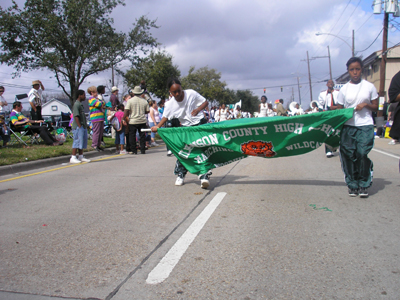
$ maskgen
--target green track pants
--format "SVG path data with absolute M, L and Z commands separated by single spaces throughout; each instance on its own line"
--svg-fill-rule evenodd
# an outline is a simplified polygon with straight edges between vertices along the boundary
M 374 125 L 360 126 L 350 126 L 344 125 L 341 134 L 340 151 L 342 168 L 345 175 L 345 181 L 348 187 L 352 189 L 357 189 L 360 187 L 367 188 L 371 186 L 373 174 L 373 162 L 368 158 L 368 154 L 374 146 Z

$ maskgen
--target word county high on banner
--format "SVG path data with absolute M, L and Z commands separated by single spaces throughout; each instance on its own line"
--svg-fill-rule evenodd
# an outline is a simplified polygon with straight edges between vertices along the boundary
M 211 169 L 231 163 L 250 156 L 256 156 L 266 158 L 276 158 L 304 154 L 314 150 L 325 143 L 332 147 L 339 147 L 341 129 L 344 123 L 353 116 L 353 108 L 289 117 L 269 117 L 245 119 L 239 119 L 207 124 L 193 127 L 160 128 L 158 132 L 169 148 L 187 169 L 191 174 L 203 174 Z

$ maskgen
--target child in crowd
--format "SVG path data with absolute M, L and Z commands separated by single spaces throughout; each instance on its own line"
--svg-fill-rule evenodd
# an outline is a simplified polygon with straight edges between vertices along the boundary
M 159 116 L 160 114 L 158 110 L 157 102 L 152 100 L 149 101 L 150 111 L 148 115 L 148 122 L 150 127 L 156 126 L 160 121 L 160 117 Z M 156 132 L 151 132 L 151 143 L 150 145 L 154 147 L 159 145 L 155 142 L 155 140 Z
M 126 151 L 127 153 L 132 152 L 130 148 L 129 135 L 129 126 L 125 126 L 125 131 L 126 147 Z M 127 102 L 131 97 L 129 94 L 125 94 L 127 95 L 123 96 L 123 100 L 122 105 L 123 103 L 124 107 L 126 106 Z
M 127 101 L 132 97 L 128 94 L 125 94 L 127 95 L 123 96 L 123 101 L 122 103 L 125 107 L 127 103 Z
M 73 108 L 73 112 L 74 118 L 72 124 L 73 137 L 72 154 L 70 162 L 74 164 L 85 162 L 91 162 L 83 156 L 83 149 L 87 148 L 88 135 L 86 118 L 82 102 L 86 101 L 86 96 L 84 90 L 78 90 L 78 97 L 74 104 Z M 79 157 L 76 156 L 78 150 L 79 152 Z
M 127 125 L 127 124 L 123 117 L 124 117 L 124 106 L 122 103 L 117 105 L 117 111 L 114 116 L 118 121 L 120 125 L 120 127 L 118 131 L 115 127 L 116 133 L 115 141 L 116 149 L 116 154 L 127 154 L 126 150 L 124 150 L 125 138 L 125 129 Z

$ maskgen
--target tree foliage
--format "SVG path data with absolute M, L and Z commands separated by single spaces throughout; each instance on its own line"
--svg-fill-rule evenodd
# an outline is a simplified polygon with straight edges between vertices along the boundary
M 214 101 L 219 102 L 223 97 L 225 91 L 226 83 L 221 81 L 221 73 L 217 73 L 216 69 L 210 69 L 206 66 L 199 69 L 195 71 L 195 67 L 191 66 L 189 70 L 188 75 L 182 78 L 181 82 L 184 89 L 192 89 L 198 92 L 204 97 L 211 102 Z
M 219 105 L 224 104 L 233 104 L 239 102 L 240 99 L 238 97 L 235 91 L 228 88 L 226 88 L 223 92 L 221 96 L 218 101 Z
M 242 105 L 241 110 L 249 112 L 253 114 L 254 112 L 258 111 L 259 106 L 260 102 L 257 96 L 253 95 L 252 91 L 246 90 L 238 90 L 236 93 L 237 98 L 242 101 Z
M 149 49 L 157 45 L 157 40 L 151 36 L 150 29 L 157 28 L 156 23 L 142 16 L 133 23 L 133 29 L 126 33 L 116 31 L 113 27 L 113 20 L 110 16 L 113 9 L 119 5 L 124 5 L 124 0 L 27 0 L 22 11 L 13 0 L 13 5 L 6 9 L 0 8 L 0 62 L 16 68 L 14 75 L 19 75 L 23 71 L 47 68 L 54 72 L 58 84 L 73 102 L 76 98 L 79 87 L 87 77 L 107 69 L 123 60 L 129 59 L 133 61 L 137 60 L 140 53 L 146 53 Z
M 254 112 L 258 111 L 259 106 L 260 102 L 257 96 L 253 95 L 252 91 L 246 90 L 239 90 L 235 91 L 230 89 L 225 89 L 219 101 L 219 104 L 234 104 L 242 100 L 242 105 L 241 110 L 249 112 L 253 114 Z
M 159 51 L 153 51 L 146 57 L 140 60 L 129 70 L 123 75 L 129 87 L 133 87 L 139 85 L 142 80 L 146 80 L 147 90 L 159 98 L 163 96 L 168 97 L 167 82 L 168 78 L 173 77 L 179 77 L 180 73 L 178 66 L 173 64 L 173 57 L 165 51 L 157 50 Z

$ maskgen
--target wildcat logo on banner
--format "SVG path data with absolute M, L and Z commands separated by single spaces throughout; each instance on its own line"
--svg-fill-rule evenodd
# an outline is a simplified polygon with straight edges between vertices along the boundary
M 161 128 L 157 131 L 170 149 L 191 174 L 203 174 L 210 170 L 245 158 L 250 155 L 267 158 L 276 158 L 304 154 L 316 149 L 325 143 L 333 147 L 339 147 L 341 129 L 344 123 L 353 116 L 353 108 L 289 117 L 272 117 L 241 119 L 206 124 L 193 127 Z

